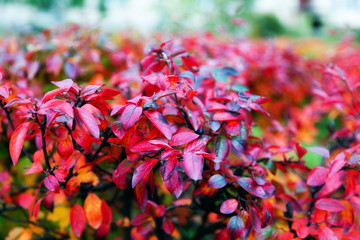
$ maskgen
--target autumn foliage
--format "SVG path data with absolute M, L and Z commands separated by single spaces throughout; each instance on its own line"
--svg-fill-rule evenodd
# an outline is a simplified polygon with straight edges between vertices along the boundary
M 0 155 L 0 218 L 6 222 L 0 232 L 11 239 L 47 238 L 56 239 L 101 239 L 300 239 L 360 239 L 360 144 L 360 69 L 360 50 L 345 40 L 325 58 L 307 59 L 292 49 L 280 47 L 267 41 L 230 40 L 218 39 L 210 34 L 185 36 L 166 42 L 159 36 L 154 38 L 161 43 L 146 46 L 146 42 L 120 35 L 112 38 L 100 32 L 73 26 L 61 31 L 45 31 L 36 35 L 28 35 L 18 39 L 9 37 L 0 40 L 0 89 L 1 149 L 6 152 Z M 320 165 L 311 163 L 314 156 L 323 158 Z

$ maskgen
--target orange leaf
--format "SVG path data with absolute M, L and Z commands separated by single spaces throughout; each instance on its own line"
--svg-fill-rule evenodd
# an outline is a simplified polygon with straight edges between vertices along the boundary
M 97 195 L 93 193 L 89 193 L 89 194 L 85 200 L 84 204 L 84 208 L 86 217 L 86 219 L 89 225 L 95 229 L 97 229 L 101 226 L 102 222 L 101 202 L 101 200 Z

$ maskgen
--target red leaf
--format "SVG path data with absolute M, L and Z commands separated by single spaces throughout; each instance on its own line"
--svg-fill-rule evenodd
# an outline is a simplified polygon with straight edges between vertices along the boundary
M 7 108 L 5 107 L 10 107 L 16 104 L 32 104 L 32 103 L 29 99 L 17 98 L 15 99 L 13 99 L 8 102 L 4 107 Z
M 138 214 L 131 219 L 131 225 L 138 226 L 142 224 L 144 222 L 150 217 L 148 216 L 147 215 L 143 213 L 140 213 Z
M 82 92 L 81 93 L 81 97 L 86 97 L 91 95 L 95 93 L 96 93 L 96 91 L 100 88 L 106 84 L 96 84 L 94 85 L 89 85 L 85 86 Z M 88 98 L 87 99 L 88 101 Z
M 211 136 L 203 135 L 197 139 L 191 142 L 186 146 L 184 151 L 187 152 L 193 152 L 202 150 L 207 144 Z
M 164 216 L 165 212 L 165 206 L 163 205 L 159 205 L 154 202 L 150 200 L 147 203 L 144 213 L 152 217 L 160 217 Z
M 316 198 L 321 198 L 326 196 L 334 192 L 341 186 L 342 186 L 345 176 L 345 171 L 341 171 L 339 172 L 329 179 L 327 179 L 325 184 L 320 190 L 316 195 Z
M 110 116 L 112 116 L 122 113 L 127 106 L 128 105 L 119 105 L 121 106 L 117 106 L 113 108 L 110 114 Z
M 172 222 L 169 218 L 165 217 L 163 219 L 162 226 L 163 230 L 168 234 L 171 235 L 174 230 L 174 226 Z
M 225 178 L 225 177 L 221 176 L 223 175 L 216 174 L 212 176 L 211 176 L 209 180 L 209 187 L 211 187 L 217 189 L 221 188 L 225 186 L 226 186 L 227 182 Z
M 315 204 L 315 207 L 321 210 L 332 212 L 339 212 L 345 210 L 345 205 L 339 201 L 335 199 L 329 198 L 324 198 L 317 200 Z
M 94 115 L 84 108 L 75 108 L 75 113 L 76 113 L 78 118 L 79 118 L 89 131 L 95 138 L 99 138 L 100 136 L 100 132 L 98 124 L 98 120 Z
M 280 235 L 279 236 L 277 239 L 278 240 L 293 240 L 294 238 L 294 234 L 291 232 L 285 232 Z
M 140 184 L 143 182 L 139 181 L 141 182 L 135 186 L 134 191 L 136 201 L 140 210 L 144 212 L 146 205 L 148 197 L 147 199 L 148 192 L 147 191 L 147 186 L 144 184 Z
M 313 152 L 322 156 L 326 158 L 329 158 L 330 157 L 330 153 L 329 152 L 326 148 L 320 147 L 308 147 L 307 150 Z
M 270 117 L 270 114 L 260 105 L 256 103 L 249 103 L 249 107 L 254 110 L 269 117 Z
M 73 150 L 72 154 L 64 161 L 62 165 L 63 169 L 69 170 L 70 169 L 73 167 L 81 156 L 81 155 L 80 151 L 76 150 Z
M 183 191 L 183 184 L 181 176 L 179 175 L 177 170 L 175 169 L 170 175 L 168 178 L 169 179 L 164 179 L 164 177 L 162 176 L 164 184 L 168 191 L 173 194 L 178 198 L 179 198 Z
M 121 189 L 126 188 L 127 184 L 127 180 L 126 173 L 131 167 L 132 165 L 133 164 L 126 159 L 120 163 L 115 171 L 114 171 L 112 179 L 116 186 Z
M 160 112 L 156 111 L 145 111 L 144 113 L 146 116 L 155 126 L 168 140 L 170 140 L 172 136 L 171 128 L 169 123 L 166 119 Z
M 142 108 L 140 107 L 136 107 L 135 105 L 131 104 L 127 106 L 126 106 L 120 118 L 120 120 L 125 131 L 126 130 L 127 130 L 138 121 L 142 113 Z
M 309 234 L 309 228 L 307 226 L 301 225 L 296 229 L 296 231 L 297 235 L 302 239 L 306 238 Z
M 255 232 L 260 232 L 261 230 L 261 222 L 260 215 L 257 210 L 253 207 L 252 206 L 249 208 L 249 212 L 251 225 L 253 228 Z
M 43 104 L 47 102 L 49 100 L 61 93 L 64 92 L 64 89 L 60 89 L 62 88 L 58 89 L 55 89 L 50 91 L 45 94 L 41 102 L 41 104 Z
M 149 140 L 148 142 L 156 146 L 167 149 L 173 149 L 172 147 L 165 142 L 161 140 Z
M 25 209 L 29 209 L 34 201 L 34 199 L 36 197 L 29 193 L 22 193 L 14 197 L 15 202 L 20 206 Z
M 85 131 L 79 128 L 76 128 L 72 133 L 71 135 L 74 139 L 85 151 L 90 152 L 91 150 L 92 144 L 93 142 L 91 136 Z
M 109 234 L 110 230 L 110 224 L 102 224 L 96 232 L 96 239 L 102 239 L 104 238 Z
M 227 231 L 231 239 L 235 239 L 239 237 L 244 228 L 244 224 L 243 219 L 237 216 L 232 216 L 227 225 Z
M 66 184 L 66 192 L 67 196 L 71 196 L 78 192 L 80 188 L 80 181 L 78 177 L 77 176 L 73 176 Z
M 163 179 L 164 180 L 168 180 L 170 176 L 173 172 L 176 167 L 178 162 L 176 157 L 170 157 L 161 168 L 160 171 L 161 175 Z
M 306 148 L 305 148 L 301 146 L 297 143 L 296 144 L 296 148 L 298 153 L 298 157 L 301 158 L 307 153 L 307 152 Z
M 54 177 L 56 176 L 50 175 L 49 175 L 44 179 L 44 183 L 46 187 L 49 191 L 56 192 L 56 193 L 59 192 L 60 186 L 58 180 Z
M 161 148 L 157 146 L 150 143 L 148 139 L 144 139 L 146 140 L 141 140 L 131 145 L 128 149 L 130 151 L 135 153 L 142 152 L 155 152 L 160 150 Z
M 74 147 L 71 139 L 70 136 L 67 136 L 66 138 L 57 142 L 57 149 L 58 153 L 62 158 L 66 159 L 73 153 L 74 149 Z
M 75 235 L 75 236 L 80 237 L 85 228 L 86 222 L 85 212 L 82 207 L 78 204 L 75 204 L 72 208 L 70 214 L 70 221 L 71 227 Z
M 186 173 L 190 178 L 194 180 L 198 180 L 202 179 L 203 163 L 204 165 L 203 157 L 190 152 L 185 152 L 183 157 L 183 161 L 184 169 Z
M 237 209 L 238 205 L 238 201 L 235 199 L 229 199 L 225 201 L 221 204 L 220 211 L 221 213 L 226 214 L 230 214 L 232 213 Z
M 147 160 L 138 167 L 137 168 L 134 173 L 132 180 L 132 188 L 134 188 L 137 184 L 145 175 L 149 173 L 158 161 L 158 159 L 152 158 Z
M 58 169 L 55 171 L 55 175 L 56 179 L 60 182 L 66 182 L 66 177 L 68 176 L 69 170 L 64 168 L 60 168 L 62 169 Z
M 34 162 L 26 172 L 24 175 L 26 175 L 34 173 L 42 172 L 43 170 L 43 168 L 40 162 Z
M 61 111 L 61 112 L 66 114 L 72 118 L 74 116 L 71 104 L 70 104 L 64 100 L 57 99 L 54 99 L 50 100 L 41 105 L 38 111 L 39 114 L 45 115 L 48 111 L 50 109 L 56 109 Z
M 101 207 L 102 216 L 104 224 L 108 225 L 109 224 L 111 223 L 112 219 L 112 211 L 110 207 L 108 205 L 105 200 L 102 200 Z
M 244 117 L 240 114 L 241 113 L 229 111 L 223 110 L 221 110 L 214 113 L 212 120 L 215 121 L 231 121 L 240 120 Z
M 43 198 L 40 198 L 36 203 L 32 212 L 32 216 L 36 218 L 37 218 L 37 216 L 40 210 L 40 205 L 43 200 Z
M 13 133 L 10 140 L 10 144 L 9 149 L 11 158 L 14 165 L 15 167 L 17 163 L 21 153 L 23 145 L 25 141 L 28 128 L 31 123 L 32 122 L 25 122 L 18 126 Z
M 122 92 L 120 91 L 115 89 L 107 88 L 103 88 L 100 94 L 98 94 L 102 97 L 100 98 L 104 100 L 109 100 L 118 95 Z
M 199 135 L 193 132 L 180 132 L 172 136 L 170 143 L 171 146 L 178 146 L 186 144 L 198 138 L 199 136 Z
M 95 229 L 97 229 L 101 226 L 102 222 L 102 216 L 101 205 L 102 201 L 101 200 L 97 195 L 93 193 L 89 193 L 84 202 L 84 209 L 87 221 L 89 225 Z
M 309 174 L 307 180 L 307 185 L 312 186 L 320 186 L 324 184 L 325 184 L 327 174 L 328 174 L 329 169 L 324 167 L 319 166 L 319 167 L 314 168 Z

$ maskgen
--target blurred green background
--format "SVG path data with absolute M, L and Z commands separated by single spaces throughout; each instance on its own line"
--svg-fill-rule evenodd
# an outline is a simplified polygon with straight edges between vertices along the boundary
M 139 32 L 143 34 L 151 34 L 155 32 L 160 32 L 167 34 L 185 33 L 210 31 L 218 35 L 229 35 L 239 37 L 261 37 L 270 38 L 279 36 L 302 37 L 319 37 L 328 40 L 339 40 L 347 32 L 355 39 L 360 40 L 359 34 L 360 20 L 360 0 L 289 0 L 285 1 L 277 0 L 272 1 L 262 0 L 176 0 L 169 1 L 163 0 L 0 0 L 0 34 L 4 35 L 15 32 L 24 32 L 43 29 L 70 23 L 86 24 L 92 27 L 114 32 L 123 30 Z

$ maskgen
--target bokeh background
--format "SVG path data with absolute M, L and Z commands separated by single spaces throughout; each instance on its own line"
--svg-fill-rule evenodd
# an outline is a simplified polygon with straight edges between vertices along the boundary
M 22 33 L 30 31 L 39 31 L 43 29 L 70 23 L 84 24 L 96 28 L 111 32 L 126 31 L 148 35 L 157 32 L 169 34 L 210 31 L 219 35 L 228 35 L 240 37 L 264 37 L 269 38 L 281 36 L 300 37 L 320 37 L 330 41 L 337 40 L 346 34 L 350 34 L 356 41 L 360 41 L 360 0 L 263 0 L 170 0 L 38 0 L 0 0 L 0 34 L 4 35 L 15 32 Z

